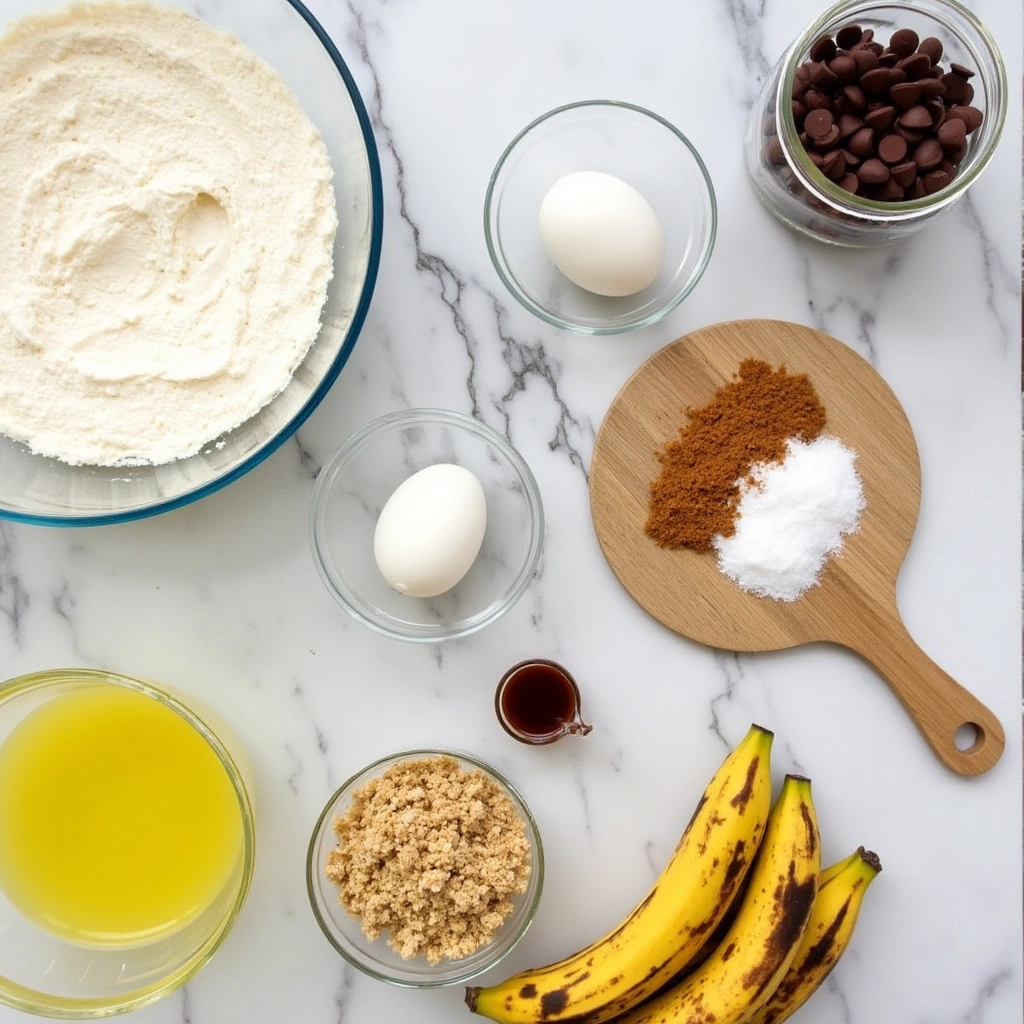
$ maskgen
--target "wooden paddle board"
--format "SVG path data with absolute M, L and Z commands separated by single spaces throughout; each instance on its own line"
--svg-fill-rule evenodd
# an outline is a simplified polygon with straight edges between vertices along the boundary
M 868 660 L 890 685 L 938 757 L 952 770 L 969 776 L 984 772 L 997 762 L 1005 743 L 1002 727 L 990 710 L 928 658 L 907 633 L 896 604 L 896 580 L 916 524 L 920 500 L 920 466 L 913 432 L 897 397 L 871 365 L 843 343 L 815 329 L 783 321 L 745 320 L 713 325 L 678 339 L 655 354 L 632 375 L 612 402 L 596 439 L 590 474 L 591 509 L 598 540 L 612 570 L 629 593 L 651 615 L 681 635 L 710 646 L 744 652 L 778 650 L 821 640 L 846 646 Z M 686 424 L 686 409 L 704 406 L 721 386 L 735 379 L 741 362 L 750 357 L 808 375 L 826 410 L 826 431 L 855 451 L 866 502 L 857 531 L 846 538 L 841 554 L 828 560 L 818 583 L 792 603 L 749 594 L 719 571 L 715 554 L 662 548 L 644 533 L 650 485 L 661 471 L 656 454 Z

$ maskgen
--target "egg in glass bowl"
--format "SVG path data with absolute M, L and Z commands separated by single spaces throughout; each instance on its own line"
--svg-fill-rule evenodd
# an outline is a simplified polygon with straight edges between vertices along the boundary
M 48 0 L 10 0 L 0 17 L 0 125 L 9 144 L 28 154 L 15 173 L 0 174 L 0 250 L 25 257 L 0 256 L 0 518 L 47 525 L 98 525 L 153 515 L 195 501 L 240 477 L 276 450 L 316 408 L 343 369 L 365 321 L 377 273 L 382 233 L 382 194 L 378 158 L 366 109 L 338 47 L 299 0 L 235 0 L 211 6 L 176 0 L 74 5 Z M 103 50 L 104 71 L 93 76 L 84 71 L 92 40 L 111 36 L 120 42 Z M 32 45 L 64 56 L 39 65 Z
M 329 458 L 317 478 L 310 510 L 310 540 L 315 565 L 329 592 L 351 616 L 384 636 L 410 642 L 435 643 L 469 636 L 499 619 L 523 596 L 537 572 L 542 552 L 545 523 L 540 490 L 528 463 L 506 437 L 478 419 L 452 410 L 420 408 L 387 413 L 361 426 Z

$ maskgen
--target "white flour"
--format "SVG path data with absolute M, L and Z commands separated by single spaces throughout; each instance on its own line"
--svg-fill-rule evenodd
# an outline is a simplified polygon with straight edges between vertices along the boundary
M 45 455 L 87 464 L 161 463 L 186 457 L 253 415 L 284 388 L 318 332 L 337 228 L 331 166 L 322 138 L 280 76 L 234 38 L 181 11 L 152 5 L 105 3 L 73 6 L 17 22 L 0 41 L 0 137 L 10 158 L 0 161 L 0 430 Z
M 855 467 L 856 454 L 834 437 L 821 436 L 809 443 L 790 438 L 782 463 L 763 463 L 751 468 L 752 482 L 742 482 L 735 533 L 731 537 L 716 536 L 713 540 L 720 570 L 746 591 L 791 603 L 816 584 L 827 559 L 841 551 L 844 536 L 856 531 L 865 502 L 862 485 Z

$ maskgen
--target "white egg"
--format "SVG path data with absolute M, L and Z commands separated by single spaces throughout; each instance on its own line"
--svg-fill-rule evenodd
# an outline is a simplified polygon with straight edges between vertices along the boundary
M 632 185 L 610 174 L 596 171 L 578 171 L 563 176 L 549 189 L 542 202 L 539 215 L 540 232 L 549 256 L 563 274 L 584 289 L 605 296 L 625 296 L 641 291 L 657 278 L 664 256 L 664 238 L 657 216 L 649 203 Z
M 430 466 L 415 473 L 398 486 L 388 499 L 378 518 L 374 535 L 374 556 L 380 572 L 390 585 L 402 593 L 417 597 L 432 597 L 450 590 L 466 575 L 479 553 L 486 529 L 487 511 L 484 491 L 477 477 L 465 467 L 444 463 Z

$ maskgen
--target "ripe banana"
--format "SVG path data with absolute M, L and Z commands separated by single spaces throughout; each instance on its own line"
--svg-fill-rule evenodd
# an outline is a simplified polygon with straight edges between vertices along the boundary
M 745 1024 L 777 1024 L 789 1018 L 821 984 L 844 952 L 852 936 L 864 894 L 882 867 L 877 855 L 860 847 L 854 854 L 822 871 L 810 921 L 792 964 L 779 986 L 768 1000 Z
M 771 805 L 770 755 L 773 733 L 754 724 L 714 775 L 663 872 L 645 897 L 618 926 L 594 943 L 557 963 L 521 972 L 494 986 L 466 988 L 466 1001 L 471 1010 L 503 1024 L 528 1024 L 572 1019 L 574 1023 L 599 1024 L 640 1003 L 674 975 L 693 957 L 724 915 L 748 873 L 765 829 Z
M 810 917 L 817 889 L 820 864 L 819 836 L 808 778 L 788 774 L 772 812 L 736 920 L 717 948 L 699 968 L 667 991 L 619 1018 L 615 1024 L 692 1024 L 712 1021 L 716 1024 L 739 1024 L 746 1021 L 771 995 L 791 966 Z

